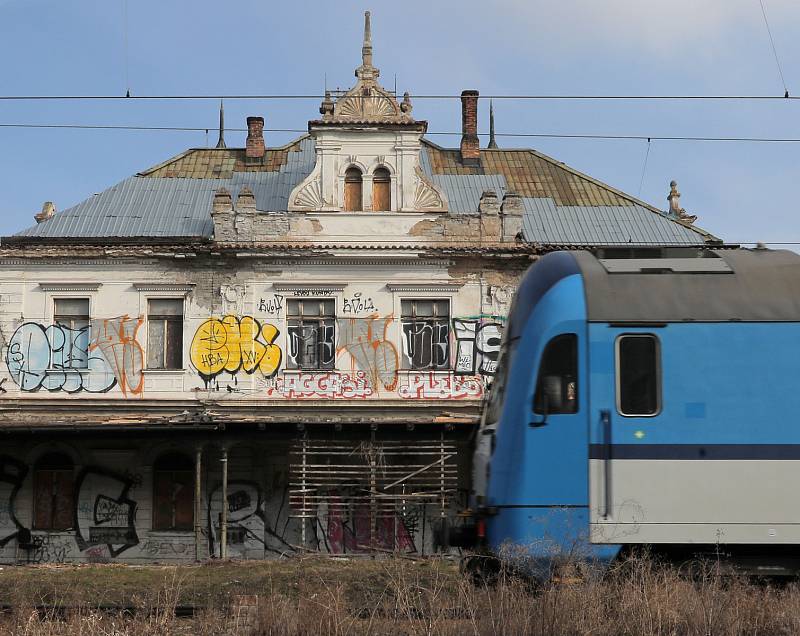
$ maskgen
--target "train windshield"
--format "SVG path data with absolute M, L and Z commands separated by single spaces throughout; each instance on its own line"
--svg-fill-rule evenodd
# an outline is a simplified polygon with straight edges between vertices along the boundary
M 569 414 L 577 412 L 578 398 L 578 377 L 577 334 L 562 334 L 551 339 L 546 346 L 541 360 L 533 406 L 534 412 L 538 414 Z

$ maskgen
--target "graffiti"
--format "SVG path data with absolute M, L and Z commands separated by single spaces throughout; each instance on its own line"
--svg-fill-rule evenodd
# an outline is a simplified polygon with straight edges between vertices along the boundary
M 400 397 L 404 399 L 455 399 L 480 398 L 483 393 L 483 382 L 479 377 L 459 376 L 449 372 L 410 372 L 405 378 L 398 391 Z
M 446 321 L 426 320 L 419 320 L 415 321 L 404 321 L 402 325 L 403 343 L 403 350 L 408 368 L 424 369 L 426 368 L 445 369 L 449 360 L 449 326 Z
M 337 320 L 339 332 L 339 351 L 347 351 L 352 357 L 355 363 L 366 375 L 371 386 L 375 388 L 382 386 L 387 390 L 394 390 L 397 384 L 398 357 L 396 347 L 385 337 L 393 317 L 383 318 L 374 316 L 367 318 L 346 318 Z
M 355 314 L 367 312 L 372 312 L 376 311 L 373 301 L 371 297 L 362 297 L 362 293 L 354 293 L 352 297 L 343 299 L 342 310 L 341 308 L 342 313 L 351 314 Z
M 9 456 L 0 455 L 0 507 L 4 512 L 11 524 L 5 523 L 0 527 L 0 549 L 16 537 L 18 532 L 25 527 L 17 518 L 15 514 L 15 500 L 29 469 L 25 464 Z
M 277 294 L 273 294 L 272 298 L 260 298 L 258 309 L 259 312 L 264 312 L 271 315 L 279 315 L 283 309 L 284 305 L 284 296 Z
M 373 394 L 373 390 L 370 386 L 365 372 L 357 371 L 353 375 L 336 372 L 308 373 L 286 373 L 281 377 L 276 379 L 274 387 L 267 388 L 267 396 L 280 396 L 287 398 L 365 399 Z
M 142 318 L 133 319 L 125 315 L 120 317 L 92 320 L 90 326 L 74 329 L 58 324 L 46 327 L 34 322 L 24 323 L 17 328 L 9 342 L 6 358 L 6 364 L 12 379 L 23 391 L 34 392 L 40 389 L 73 393 L 83 390 L 94 393 L 105 393 L 118 384 L 123 394 L 141 394 L 143 387 L 143 351 L 135 336 L 142 323 Z
M 380 549 L 404 552 L 417 552 L 412 536 L 399 514 L 379 517 L 375 521 L 374 536 L 372 532 L 369 505 L 364 504 L 353 507 L 343 505 L 331 504 L 328 508 L 325 522 L 327 545 L 330 552 L 336 553 L 357 552 L 369 552 L 374 546 Z
M 261 323 L 251 316 L 237 317 L 233 315 L 228 315 L 221 318 L 211 318 L 202 323 L 195 333 L 191 345 L 191 362 L 206 383 L 224 371 L 233 375 L 242 370 L 249 375 L 258 370 L 266 377 L 271 377 L 278 371 L 282 357 L 282 350 L 275 342 L 279 334 L 278 328 L 269 323 Z
M 289 357 L 293 367 L 300 368 L 309 366 L 324 369 L 333 368 L 335 357 L 335 328 L 330 318 L 324 321 L 305 321 L 298 324 L 290 324 L 287 330 L 289 341 Z
M 261 489 L 257 483 L 244 480 L 233 480 L 228 483 L 227 505 L 227 538 L 229 553 L 245 556 L 248 551 L 257 550 L 263 555 L 265 543 L 264 537 L 266 520 Z M 222 498 L 221 487 L 219 483 L 210 493 L 208 501 L 208 514 L 207 518 L 209 547 L 209 554 L 218 556 L 219 535 L 221 527 Z
M 7 391 L 3 386 L 7 380 L 7 378 L 4 378 L 0 379 L 0 393 L 5 394 L 3 393 L 7 393 Z
M 223 314 L 240 314 L 244 313 L 244 301 L 246 294 L 246 289 L 244 285 L 222 285 L 220 288 L 220 295 L 222 300 L 223 310 Z
M 142 317 L 134 318 L 125 315 L 113 318 L 91 320 L 91 327 L 92 338 L 89 348 L 89 352 L 99 349 L 111 367 L 120 389 L 125 396 L 129 393 L 138 395 L 142 393 L 144 385 L 143 368 L 144 364 L 144 352 L 137 339 L 137 333 L 143 322 Z
M 76 543 L 81 551 L 99 544 L 105 545 L 111 557 L 115 557 L 139 543 L 135 526 L 136 502 L 128 497 L 132 483 L 123 476 L 97 468 L 86 468 L 79 474 L 75 487 L 75 515 Z M 92 516 L 88 518 L 78 512 L 89 508 L 93 511 Z
M 482 375 L 491 376 L 495 375 L 500 346 L 502 331 L 502 325 L 497 322 L 482 322 L 478 320 L 460 319 L 453 319 L 453 326 L 456 342 L 456 356 L 454 370 L 456 374 L 467 375 L 473 375 L 477 372 Z
M 151 557 L 159 557 L 166 558 L 194 555 L 194 543 L 189 543 L 183 540 L 177 539 L 171 540 L 160 538 L 158 539 L 148 539 L 141 547 L 142 552 Z
M 60 564 L 65 562 L 69 558 L 72 545 L 71 540 L 47 535 L 36 535 L 32 537 L 32 548 L 29 554 L 29 562 L 36 564 L 48 563 L 55 564 Z

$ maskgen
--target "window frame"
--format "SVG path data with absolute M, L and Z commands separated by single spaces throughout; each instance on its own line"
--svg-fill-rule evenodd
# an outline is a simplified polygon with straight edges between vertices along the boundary
M 400 322 L 401 352 L 402 363 L 400 371 L 425 371 L 429 372 L 444 371 L 452 371 L 451 366 L 453 354 L 452 339 L 452 309 L 453 303 L 451 297 L 438 296 L 409 296 L 400 298 Z M 432 302 L 434 307 L 434 316 L 427 318 L 428 322 L 442 322 L 441 318 L 435 314 L 437 303 L 442 302 L 447 303 L 447 316 L 445 322 L 447 328 L 446 345 L 446 358 L 442 366 L 416 367 L 406 354 L 405 349 L 405 342 L 406 336 L 404 328 L 408 317 L 403 313 L 403 306 L 404 302 L 411 302 L 413 308 L 417 302 Z M 431 340 L 431 363 L 433 363 L 433 353 L 434 341 Z M 417 322 L 415 310 L 412 322 Z M 426 317 L 421 317 L 418 322 L 425 322 Z
M 186 367 L 184 353 L 186 302 L 185 295 L 179 296 L 155 295 L 147 295 L 145 299 L 146 331 L 146 345 L 144 371 L 169 372 L 184 371 Z M 163 321 L 163 340 L 164 346 L 161 357 L 164 366 L 158 367 L 150 367 L 150 337 L 151 321 Z M 180 366 L 174 367 L 167 366 L 167 354 L 168 344 L 169 322 L 180 322 L 179 354 L 180 360 Z M 150 315 L 150 304 L 152 300 L 161 301 L 168 300 L 180 303 L 181 313 L 179 317 L 158 314 Z
M 288 354 L 286 358 L 286 370 L 291 371 L 327 372 L 336 370 L 337 306 L 336 297 L 299 297 L 287 298 L 285 313 L 286 319 Z M 303 361 L 297 364 L 291 355 L 292 339 L 292 329 L 298 327 L 302 330 L 306 324 L 316 323 L 319 329 L 328 320 L 333 330 L 332 347 L 332 355 L 329 367 L 321 362 L 321 352 L 326 342 L 319 338 L 319 330 L 315 346 L 317 350 L 316 357 L 316 363 L 313 367 Z M 303 308 L 306 302 L 314 302 L 321 303 L 328 302 L 332 303 L 332 314 L 305 315 Z M 291 308 L 294 303 L 300 303 L 300 309 L 298 314 L 293 314 Z
M 580 400 L 582 388 L 580 378 L 580 340 L 577 333 L 573 331 L 566 331 L 551 336 L 546 342 L 539 359 L 534 382 L 531 410 L 534 414 L 547 416 L 554 415 L 575 415 L 580 413 Z M 538 409 L 537 397 L 539 393 L 540 383 L 543 377 L 543 369 L 546 355 L 551 346 L 558 340 L 567 338 L 572 339 L 573 345 L 575 380 L 575 390 L 574 409 L 569 411 L 564 410 L 554 411 L 549 410 L 546 412 Z
M 621 417 L 636 418 L 650 418 L 659 416 L 663 409 L 663 370 L 660 338 L 656 334 L 648 332 L 630 332 L 617 335 L 614 342 L 615 396 L 615 404 L 617 412 Z M 637 338 L 647 338 L 653 340 L 655 345 L 656 408 L 653 413 L 641 414 L 625 413 L 622 409 L 621 356 L 621 344 L 623 339 L 632 337 Z
M 193 530 L 195 525 L 194 486 L 194 481 L 196 477 L 194 465 L 191 457 L 179 451 L 167 451 L 158 456 L 152 464 L 152 501 L 151 530 L 159 532 L 185 532 Z M 174 474 L 186 474 L 190 483 L 188 508 L 191 514 L 190 521 L 186 524 L 177 524 L 177 506 L 174 494 L 171 499 L 171 524 L 158 524 L 161 520 L 157 512 L 159 502 L 158 491 L 160 480 L 168 475 L 171 483 L 175 483 Z M 171 468 L 159 467 L 159 463 L 177 458 L 185 462 L 188 468 Z
M 55 524 L 55 512 L 53 503 L 58 495 L 54 493 L 52 488 L 56 474 L 69 476 L 69 491 L 66 495 L 61 494 L 59 498 L 68 497 L 67 507 L 71 512 L 74 508 L 75 464 L 66 452 L 54 451 L 43 454 L 33 465 L 33 490 L 31 499 L 32 507 L 31 529 L 35 531 L 64 532 L 74 529 L 74 518 L 70 512 L 68 521 L 65 528 Z M 38 522 L 39 516 L 38 512 L 41 504 L 40 495 L 40 485 L 43 478 L 43 473 L 47 473 L 49 484 L 50 500 L 48 504 L 49 518 L 49 523 L 41 525 Z M 54 465 L 53 458 L 65 460 L 61 466 Z
M 364 171 L 356 165 L 351 165 L 344 171 L 343 182 L 343 189 L 342 210 L 346 212 L 364 212 Z M 359 193 L 357 207 L 349 207 L 348 204 L 350 201 L 348 194 L 349 189 L 348 184 L 358 184 L 358 191 Z M 358 179 L 352 177 L 357 171 Z
M 92 340 L 92 330 L 91 326 L 92 316 L 92 297 L 84 295 L 78 296 L 70 292 L 51 296 L 52 318 L 51 322 L 52 326 L 59 325 L 74 331 L 75 327 L 72 321 L 84 317 L 71 314 L 59 314 L 57 311 L 57 305 L 59 301 L 76 301 L 74 300 L 86 301 L 88 314 L 85 315 L 87 330 L 87 343 L 86 364 L 80 366 L 58 367 L 54 367 L 54 352 L 51 352 L 47 371 L 52 371 L 60 373 L 67 373 L 71 372 L 84 373 L 89 372 L 89 364 L 90 354 L 89 350 Z M 58 320 L 61 316 L 65 317 L 69 320 L 69 324 Z M 72 349 L 72 343 L 70 340 L 70 352 Z
M 392 212 L 392 177 L 389 169 L 382 165 L 373 170 L 371 182 L 372 190 L 371 202 L 372 200 L 371 210 L 374 212 Z M 380 209 L 376 209 L 376 190 L 384 188 L 386 189 L 387 204 Z

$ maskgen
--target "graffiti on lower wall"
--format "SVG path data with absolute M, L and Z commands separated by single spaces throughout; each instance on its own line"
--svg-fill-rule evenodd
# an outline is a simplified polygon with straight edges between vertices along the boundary
M 143 350 L 137 339 L 137 332 L 143 321 L 141 317 L 135 318 L 124 315 L 119 317 L 92 320 L 89 325 L 75 329 L 59 324 L 46 326 L 35 322 L 26 322 L 18 327 L 9 341 L 6 354 L 6 365 L 12 380 L 22 391 L 34 392 L 43 388 L 49 391 L 104 393 L 118 385 L 124 395 L 140 395 L 143 388 Z
M 99 468 L 90 468 L 82 471 L 76 480 L 75 493 L 76 512 L 75 517 L 75 538 L 79 549 L 83 550 L 95 546 L 105 546 L 110 556 L 115 557 L 139 543 L 135 522 L 137 504 L 128 496 L 133 483 L 130 479 Z M 79 514 L 79 511 L 91 511 L 90 514 Z
M 232 480 L 228 483 L 227 506 L 227 552 L 229 556 L 263 556 L 265 544 L 265 519 L 262 489 L 255 481 Z M 207 515 L 207 533 L 209 545 L 209 555 L 219 556 L 220 544 L 220 533 L 222 525 L 222 495 L 221 484 L 217 484 L 212 490 L 208 498 Z
M 16 515 L 16 499 L 28 472 L 27 466 L 22 462 L 12 457 L 5 455 L 0 455 L 0 548 L 15 538 L 20 530 L 24 528 L 23 524 L 19 521 Z

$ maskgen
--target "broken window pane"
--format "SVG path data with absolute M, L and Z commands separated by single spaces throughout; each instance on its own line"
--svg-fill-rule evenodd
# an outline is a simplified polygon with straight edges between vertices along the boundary
M 289 319 L 287 328 L 289 343 L 289 368 L 329 370 L 335 366 L 335 304 L 333 299 L 289 299 L 287 306 Z

